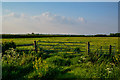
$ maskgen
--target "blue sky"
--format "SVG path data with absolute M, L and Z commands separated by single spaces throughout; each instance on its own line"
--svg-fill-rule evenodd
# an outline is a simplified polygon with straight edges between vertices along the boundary
M 2 0 L 0 1 L 7 2 L 118 2 L 120 0 Z
M 116 2 L 6 2 L 8 3 L 4 2 L 2 3 L 3 25 L 3 33 L 32 33 L 30 32 L 39 33 L 44 33 L 63 34 L 101 34 L 99 33 L 107 34 L 115 32 L 118 32 L 118 3 Z
M 0 1 L 0 35 L 2 32 L 2 17 L 1 19 L 2 13 L 2 3 Z

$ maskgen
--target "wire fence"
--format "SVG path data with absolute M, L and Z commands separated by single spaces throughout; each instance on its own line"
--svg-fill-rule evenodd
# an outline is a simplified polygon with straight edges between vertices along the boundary
M 56 52 L 86 52 L 85 45 L 86 47 L 86 42 L 54 42 L 50 41 L 52 42 L 48 41 L 38 41 L 37 43 L 39 44 L 37 45 L 38 47 L 46 50 L 54 50 Z M 40 49 L 40 50 L 41 50 L 42 49 Z
M 24 46 L 34 46 L 34 49 L 31 51 L 35 51 L 37 54 L 38 51 L 42 51 L 50 53 L 61 52 L 77 53 L 88 53 L 86 54 L 94 53 L 101 54 L 106 53 L 114 55 L 116 52 L 116 45 L 100 46 L 92 45 L 91 43 L 93 42 L 64 42 L 60 41 L 62 42 L 58 41 L 60 42 L 54 41 L 42 41 L 38 40 L 40 41 L 34 41 L 34 44 L 29 44 L 17 45 L 17 47 Z M 26 51 L 26 50 L 20 50 L 22 51 Z M 27 52 L 28 51 L 30 50 L 27 50 Z

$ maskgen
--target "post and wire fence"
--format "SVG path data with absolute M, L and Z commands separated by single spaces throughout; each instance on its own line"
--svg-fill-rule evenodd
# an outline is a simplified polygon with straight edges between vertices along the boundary
M 54 51 L 61 52 L 73 52 L 74 53 L 77 49 L 79 52 L 80 53 L 88 53 L 86 54 L 94 53 L 95 50 L 95 53 L 100 53 L 101 54 L 105 52 L 105 50 L 108 54 L 112 55 L 115 54 L 115 47 L 117 46 L 114 46 L 110 45 L 106 47 L 107 46 L 101 46 L 98 48 L 93 47 L 94 46 L 96 45 L 91 45 L 92 42 L 63 42 L 57 41 L 59 42 L 51 41 L 42 41 L 38 40 L 40 41 L 34 41 L 34 44 L 29 44 L 17 45 L 17 47 L 24 46 L 34 46 L 34 49 L 31 51 L 35 51 L 37 54 L 39 50 L 40 52 L 42 48 L 44 51 L 48 50 L 46 51 L 51 52 L 51 48 L 52 49 L 54 54 Z M 26 50 L 22 50 L 20 51 L 24 51 Z M 92 46 L 93 48 L 92 50 Z

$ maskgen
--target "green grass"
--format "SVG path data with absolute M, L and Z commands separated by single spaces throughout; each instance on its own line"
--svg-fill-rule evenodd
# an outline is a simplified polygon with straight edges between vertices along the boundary
M 118 42 L 118 37 L 50 37 L 48 38 L 18 38 L 6 39 L 2 39 L 2 42 L 9 41 L 13 41 L 17 44 L 27 44 L 32 43 L 36 40 L 49 41 L 72 41 L 75 42 L 73 41 L 84 42 L 92 42 L 92 44 L 98 43 L 96 44 L 99 45 L 103 45 L 108 44 L 109 46 L 109 44 L 113 45 L 113 44 Z
M 93 63 L 92 59 L 90 58 L 93 56 L 83 54 L 82 55 L 76 54 L 73 55 L 65 53 L 63 54 L 65 55 L 56 53 L 56 55 L 54 54 L 47 54 L 43 52 L 41 60 L 39 54 L 42 54 L 40 53 L 30 52 L 27 54 L 26 55 L 23 51 L 23 54 L 17 55 L 20 53 L 14 52 L 16 53 L 12 52 L 15 53 L 11 55 L 7 54 L 2 57 L 3 65 L 2 64 L 3 72 L 3 79 L 6 79 L 8 76 L 10 80 L 16 79 L 26 79 L 30 80 L 37 79 L 47 79 L 51 78 L 56 79 L 75 78 L 77 79 L 84 78 L 116 78 L 120 78 L 120 72 L 119 63 L 113 62 L 112 62 L 110 58 L 102 58 L 102 61 L 97 60 Z M 106 69 L 110 69 L 110 71 L 108 70 Z M 7 73 L 9 70 L 9 74 Z M 11 52 L 10 49 L 9 52 Z M 73 57 L 68 57 L 71 56 Z M 94 56 L 96 55 L 92 55 Z M 33 63 L 34 61 L 34 65 Z M 19 78 L 18 77 L 19 75 Z
M 35 39 L 37 42 L 38 40 L 45 41 L 54 41 L 52 42 L 57 41 L 59 42 L 60 41 L 66 42 L 64 41 L 71 42 L 90 42 L 90 45 L 94 45 L 95 46 L 91 46 L 91 50 L 94 51 L 98 49 L 99 48 L 101 47 L 99 46 L 103 46 L 103 50 L 110 47 L 109 46 L 109 45 L 116 46 L 115 50 L 118 51 L 118 37 L 50 37 L 48 38 L 18 38 L 6 39 L 2 39 L 2 42 L 6 42 L 11 41 L 15 42 L 17 45 L 22 44 L 29 44 L 34 43 Z M 34 49 L 34 46 L 29 46 L 25 47 L 19 47 L 20 49 L 24 49 L 22 48 L 26 49 L 28 48 L 29 49 Z M 84 48 L 80 48 L 86 50 L 86 47 L 82 47 Z M 86 45 L 88 44 L 84 44 L 82 45 Z
M 43 50 L 42 50 L 37 53 L 33 52 L 35 51 L 23 52 L 17 52 L 12 49 L 5 51 L 8 53 L 3 56 L 2 57 L 2 69 L 3 79 L 7 79 L 9 77 L 10 80 L 18 79 L 19 80 L 33 80 L 40 79 L 42 80 L 51 78 L 56 79 L 63 79 L 67 78 L 72 79 L 93 78 L 91 79 L 100 78 L 115 78 L 119 79 L 120 77 L 120 53 L 117 52 L 118 50 L 118 38 L 116 37 L 53 37 L 49 38 L 20 38 L 6 39 L 2 39 L 2 42 L 14 41 L 17 45 L 20 44 L 29 44 L 36 40 L 51 41 L 68 41 L 72 42 L 76 41 L 81 42 L 90 42 L 91 44 L 96 46 L 90 48 L 96 49 L 100 46 L 105 46 L 114 45 L 115 42 L 116 44 L 116 51 L 114 58 L 110 57 L 112 56 L 106 56 L 108 55 L 107 53 L 96 55 L 94 51 L 89 55 L 88 55 L 84 53 L 74 53 L 74 50 L 70 50 L 75 54 L 71 54 L 70 52 L 67 51 L 65 52 L 53 52 L 48 50 L 48 52 Z M 33 46 L 29 46 L 31 47 L 18 47 L 18 49 L 31 49 L 35 47 Z M 47 46 L 43 49 L 47 50 Z M 8 73 L 9 70 L 9 75 Z

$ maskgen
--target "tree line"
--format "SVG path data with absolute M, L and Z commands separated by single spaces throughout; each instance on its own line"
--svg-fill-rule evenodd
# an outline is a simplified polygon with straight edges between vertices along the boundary
M 110 33 L 109 35 L 103 34 L 89 35 L 73 35 L 63 34 L 65 35 L 61 34 L 37 34 L 31 33 L 33 34 L 0 34 L 0 38 L 34 38 L 47 37 L 120 37 L 120 33 Z

